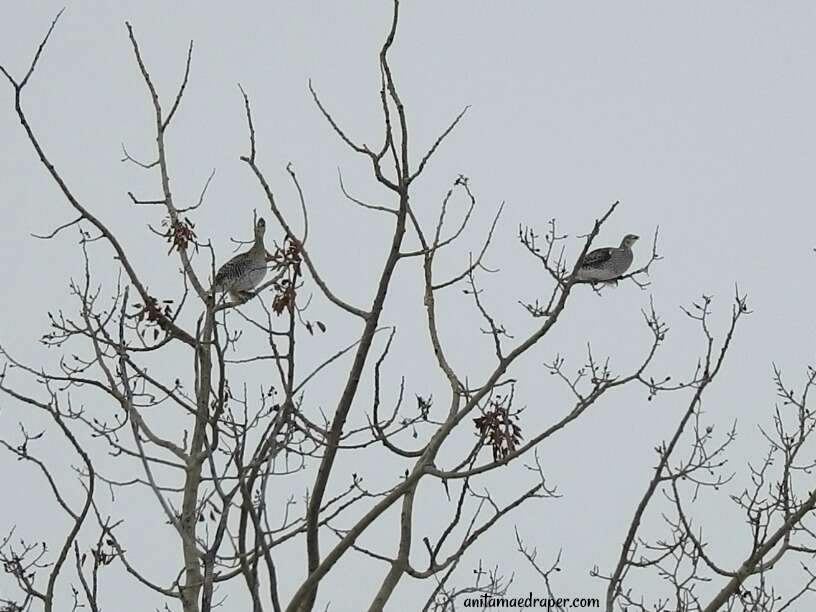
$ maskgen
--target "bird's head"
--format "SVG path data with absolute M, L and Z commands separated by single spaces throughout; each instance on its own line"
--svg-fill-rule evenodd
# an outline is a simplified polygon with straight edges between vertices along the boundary
M 259 218 L 256 223 L 255 228 L 255 239 L 259 240 L 263 239 L 265 232 L 266 226 L 264 218 Z
M 632 234 L 628 234 L 624 236 L 624 237 L 621 243 L 621 247 L 626 248 L 631 248 L 634 244 L 639 238 L 639 236 Z

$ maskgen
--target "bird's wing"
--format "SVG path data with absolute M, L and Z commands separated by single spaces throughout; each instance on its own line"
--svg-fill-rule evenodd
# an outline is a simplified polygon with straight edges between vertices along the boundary
M 595 249 L 589 253 L 583 258 L 581 266 L 584 267 L 597 267 L 602 265 L 611 259 L 614 249 L 610 247 Z
M 222 265 L 217 272 L 213 283 L 217 285 L 229 279 L 234 279 L 241 276 L 248 270 L 250 263 L 250 259 L 247 253 L 242 253 L 235 256 Z

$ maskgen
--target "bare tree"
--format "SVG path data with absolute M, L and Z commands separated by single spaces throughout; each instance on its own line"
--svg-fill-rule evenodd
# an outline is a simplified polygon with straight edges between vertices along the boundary
M 666 392 L 689 396 L 672 438 L 656 447 L 658 461 L 626 530 L 616 566 L 591 573 L 607 583 L 606 610 L 782 610 L 815 589 L 816 575 L 806 574 L 802 590 L 786 602 L 777 601 L 767 576 L 783 557 L 816 553 L 806 521 L 816 504 L 816 493 L 802 493 L 812 465 L 802 450 L 816 423 L 806 399 L 816 375 L 810 368 L 803 392 L 797 395 L 776 378 L 782 403 L 766 436 L 770 446 L 742 493 L 732 496 L 749 528 L 749 553 L 737 569 L 719 563 L 691 513 L 699 490 L 734 484 L 723 459 L 735 431 L 717 440 L 701 411 L 702 396 L 721 370 L 740 319 L 749 312 L 745 297 L 736 292 L 730 325 L 718 342 L 709 324 L 711 298 L 705 297 L 686 313 L 700 325 L 706 345 L 696 369 L 682 383 L 650 372 L 668 330 L 653 306 L 642 313 L 652 337 L 635 369 L 619 374 L 588 345 L 586 361 L 577 368 L 558 356 L 545 367 L 568 388 L 573 402 L 542 431 L 524 431 L 512 370 L 557 326 L 575 291 L 606 290 L 577 281 L 574 274 L 618 202 L 588 225 L 575 254 L 553 220 L 543 237 L 530 227 L 518 228 L 519 245 L 538 262 L 549 287 L 522 308 L 524 333 L 513 335 L 491 310 L 481 287 L 487 272 L 486 255 L 499 226 L 500 206 L 485 237 L 457 274 L 440 277 L 436 258 L 463 237 L 478 203 L 467 176 L 457 176 L 442 197 L 434 223 L 423 224 L 412 203 L 413 189 L 440 146 L 465 115 L 466 106 L 419 157 L 411 147 L 409 120 L 390 62 L 401 6 L 394 0 L 392 23 L 379 53 L 382 137 L 376 145 L 363 144 L 347 133 L 310 84 L 313 101 L 341 142 L 370 163 L 372 180 L 390 194 L 390 204 L 367 202 L 350 194 L 340 175 L 340 191 L 351 203 L 391 221 L 390 240 L 368 303 L 354 305 L 337 291 L 339 283 L 322 275 L 309 243 L 309 206 L 294 168 L 287 167 L 301 215 L 297 222 L 285 215 L 256 156 L 260 147 L 250 97 L 241 87 L 248 145 L 242 158 L 278 227 L 280 241 L 266 257 L 272 276 L 247 299 L 234 302 L 211 293 L 209 279 L 218 258 L 193 217 L 205 200 L 208 180 L 197 203 L 184 208 L 174 201 L 166 144 L 190 78 L 193 50 L 191 41 L 177 91 L 167 98 L 158 91 L 133 26 L 126 24 L 126 34 L 152 106 L 156 149 L 147 162 L 124 151 L 124 160 L 158 177 L 158 197 L 141 198 L 128 191 L 131 204 L 161 211 L 161 226 L 149 230 L 168 243 L 182 270 L 177 287 L 148 290 L 148 262 L 132 260 L 111 224 L 95 214 L 82 200 L 46 150 L 25 109 L 23 96 L 62 14 L 56 16 L 23 75 L 0 65 L 14 93 L 14 111 L 47 176 L 57 185 L 74 216 L 42 240 L 77 227 L 85 264 L 80 278 L 69 285 L 76 310 L 50 313 L 51 328 L 41 341 L 64 354 L 53 370 L 22 363 L 3 348 L 0 388 L 15 404 L 46 414 L 54 427 L 33 434 L 22 418 L 18 434 L 5 433 L 0 445 L 42 476 L 70 527 L 61 542 L 43 543 L 12 528 L 0 542 L 0 556 L 19 593 L 1 602 L 5 611 L 118 607 L 117 595 L 101 588 L 106 566 L 118 563 L 137 585 L 165 599 L 165 609 L 206 612 L 219 605 L 218 590 L 232 596 L 243 593 L 255 611 L 311 612 L 318 603 L 321 583 L 347 555 L 360 554 L 383 566 L 383 573 L 372 590 L 369 611 L 384 610 L 402 580 L 428 581 L 427 611 L 454 611 L 466 596 L 507 597 L 513 579 L 494 566 L 462 575 L 461 566 L 486 532 L 506 523 L 506 516 L 532 500 L 559 497 L 538 459 L 537 449 L 624 386 L 641 386 L 650 398 Z M 421 304 L 434 362 L 448 385 L 443 403 L 413 391 L 385 373 L 397 329 L 382 315 L 399 266 L 408 259 L 421 262 Z M 102 511 L 100 495 L 135 486 L 153 497 L 173 530 L 181 562 L 177 575 L 157 578 L 133 561 L 119 533 L 124 517 Z M 485 377 L 457 369 L 439 330 L 436 302 L 459 286 L 482 319 L 494 365 Z M 308 294 L 313 290 L 331 307 L 360 325 L 355 341 L 327 351 L 321 363 L 309 369 L 300 357 L 299 341 L 327 330 L 324 321 L 310 318 Z M 370 490 L 357 475 L 339 470 L 340 457 L 366 450 L 405 467 L 404 474 L 382 490 Z M 309 418 L 310 390 L 324 368 L 343 368 L 351 360 L 324 419 Z M 79 490 L 43 459 L 38 445 L 59 434 L 73 451 Z M 416 525 L 415 512 L 421 493 L 438 505 L 444 489 L 447 525 L 434 536 Z M 512 470 L 529 481 L 510 501 L 499 501 L 481 484 L 488 475 Z M 539 574 L 547 593 L 553 596 L 560 554 L 543 566 L 517 531 L 518 550 Z M 630 585 L 638 572 L 656 572 L 669 586 L 675 600 L 656 600 Z M 387 522 L 391 508 L 399 508 L 394 540 L 374 550 L 360 538 L 375 523 Z M 113 251 L 120 274 L 112 289 L 103 290 L 94 278 L 93 263 L 100 253 Z M 663 511 L 670 536 L 653 540 L 640 529 L 646 513 Z M 656 231 L 648 263 L 618 279 L 646 289 L 651 265 L 659 260 Z M 290 479 L 305 475 L 310 483 L 307 500 L 278 502 Z M 171 377 L 152 367 L 163 354 L 176 355 L 187 371 Z M 306 566 L 280 563 L 283 546 L 299 546 Z M 459 221 L 451 221 L 454 198 L 467 202 Z M 248 381 L 259 371 L 267 383 L 256 392 Z M 298 586 L 290 591 L 279 588 L 282 571 Z M 253 338 L 266 347 L 260 355 L 251 351 Z M 437 487 L 418 488 L 422 481 L 437 481 Z M 371 380 L 370 396 L 361 386 Z

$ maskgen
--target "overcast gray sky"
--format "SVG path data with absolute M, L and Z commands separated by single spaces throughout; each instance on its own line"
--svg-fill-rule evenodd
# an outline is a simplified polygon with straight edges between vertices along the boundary
M 472 107 L 417 186 L 413 206 L 430 220 L 454 178 L 465 173 L 480 203 L 465 242 L 444 257 L 443 270 L 454 271 L 467 263 L 468 249 L 477 250 L 499 203 L 507 203 L 486 263 L 502 273 L 481 278 L 486 300 L 512 333 L 522 336 L 532 325 L 517 302 L 543 296 L 550 285 L 517 244 L 519 222 L 544 230 L 551 217 L 571 236 L 584 233 L 613 200 L 622 202 L 596 244 L 617 244 L 624 233 L 640 233 L 635 263 L 648 258 L 649 238 L 659 224 L 661 260 L 646 292 L 628 282 L 599 296 L 579 290 L 558 328 L 515 369 L 525 431 L 535 432 L 568 410 L 566 393 L 541 367 L 559 352 L 578 368 L 587 341 L 621 373 L 631 368 L 648 347 L 649 333 L 640 319 L 651 298 L 672 329 L 654 371 L 687 378 L 703 345 L 696 329 L 678 309 L 703 293 L 713 295 L 718 332 L 726 326 L 736 282 L 755 311 L 738 332 L 735 350 L 705 401 L 706 418 L 721 431 L 738 418 L 740 435 L 730 454 L 736 494 L 747 480 L 746 460 L 766 452 L 757 425 L 769 425 L 774 403 L 770 363 L 777 362 L 797 385 L 813 355 L 814 183 L 816 128 L 816 6 L 811 2 L 512 2 L 404 1 L 393 61 L 417 156 L 466 104 Z M 23 100 L 43 144 L 73 189 L 120 236 L 156 294 L 178 290 L 177 262 L 145 227 L 161 223 L 161 210 L 130 205 L 127 191 L 147 198 L 159 195 L 157 177 L 120 161 L 122 143 L 138 158 L 152 157 L 152 111 L 127 39 L 124 20 L 132 22 L 160 93 L 171 97 L 181 75 L 188 40 L 196 41 L 189 87 L 168 138 L 174 194 L 179 203 L 194 203 L 209 173 L 217 170 L 204 207 L 194 217 L 200 237 L 211 238 L 222 259 L 231 253 L 230 237 L 249 239 L 253 209 L 265 210 L 262 193 L 240 157 L 248 151 L 239 81 L 253 99 L 260 161 L 285 209 L 296 216 L 296 200 L 284 166 L 294 163 L 311 208 L 312 255 L 342 296 L 360 305 L 370 299 L 390 229 L 387 221 L 347 205 L 336 184 L 339 165 L 353 193 L 376 202 L 388 195 L 371 180 L 369 164 L 343 147 L 310 101 L 308 78 L 349 134 L 372 145 L 381 138 L 377 52 L 390 20 L 390 3 L 293 1 L 231 3 L 213 2 L 94 2 L 70 1 Z M 635 506 L 650 477 L 657 443 L 671 432 L 685 405 L 679 395 L 648 404 L 644 390 L 616 392 L 540 450 L 548 479 L 564 497 L 531 503 L 488 536 L 463 567 L 464 574 L 479 561 L 517 575 L 513 591 L 524 593 L 542 588 L 514 549 L 513 526 L 548 560 L 564 549 L 556 590 L 565 595 L 600 596 L 606 585 L 588 576 L 593 565 L 611 569 Z M 55 362 L 55 354 L 34 342 L 47 328 L 47 310 L 72 309 L 66 283 L 83 269 L 74 231 L 47 243 L 31 238 L 71 219 L 73 214 L 39 164 L 13 112 L 11 88 L 0 85 L 0 203 L 5 295 L 0 341 L 19 358 L 34 364 Z M 422 321 L 419 267 L 410 263 L 402 268 L 382 322 L 399 328 L 389 375 L 392 391 L 404 373 L 410 390 L 446 403 L 445 387 L 434 370 Z M 5 2 L 0 9 L 0 62 L 19 76 L 62 1 Z M 476 379 L 489 368 L 493 353 L 469 298 L 454 290 L 440 302 L 442 324 L 457 365 Z M 34 473 L 4 454 L 0 458 L 3 489 L 24 494 L 23 504 L 0 503 L 0 529 L 17 523 L 19 534 L 35 537 L 61 525 L 41 522 L 56 511 Z M 178 550 L 139 535 L 161 532 L 163 519 L 154 499 L 143 492 L 128 502 L 128 545 L 137 563 L 173 574 Z M 725 496 L 695 506 L 695 518 L 711 529 L 714 554 L 729 566 L 746 550 L 746 529 Z M 372 597 L 362 579 L 349 586 L 350 571 L 384 575 L 384 568 L 351 558 L 319 594 L 337 610 L 361 610 Z M 329 322 L 329 333 L 304 348 L 311 363 L 352 339 L 356 325 L 317 299 L 312 314 Z M 404 467 L 364 458 L 354 465 L 373 486 L 389 483 Z M 501 497 L 528 486 L 527 476 L 519 464 L 486 483 Z M 417 609 L 429 587 L 405 579 L 391 609 Z M 37 418 L 4 399 L 0 405 L 0 431 L 11 436 L 18 421 Z M 98 247 L 93 261 L 96 279 L 110 289 L 115 282 L 110 250 Z M 396 541 L 392 515 L 365 538 L 388 553 Z M 326 375 L 311 409 L 330 409 L 332 383 L 340 380 L 347 364 Z M 284 591 L 299 582 L 304 562 L 295 548 L 281 578 Z M 418 535 L 441 523 L 437 507 L 420 506 Z M 776 576 L 782 590 L 798 585 L 799 569 L 792 564 Z M 115 576 L 124 593 L 134 588 L 126 578 Z M 642 586 L 648 596 L 660 593 L 657 583 Z M 422 491 L 429 501 L 442 492 Z

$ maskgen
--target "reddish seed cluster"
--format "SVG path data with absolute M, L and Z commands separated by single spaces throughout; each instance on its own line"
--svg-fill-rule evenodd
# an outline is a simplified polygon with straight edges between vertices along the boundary
M 174 300 L 163 300 L 161 303 L 155 298 L 149 295 L 145 305 L 139 304 L 134 304 L 133 307 L 136 311 L 131 317 L 140 322 L 155 326 L 153 333 L 154 340 L 158 338 L 159 333 L 159 329 L 165 329 L 167 322 L 171 319 L 173 314 L 171 306 Z
M 178 217 L 174 220 L 167 216 L 162 222 L 162 226 L 167 229 L 163 235 L 171 246 L 167 253 L 170 254 L 174 249 L 178 251 L 186 250 L 190 243 L 196 244 L 196 235 L 194 231 L 194 223 L 187 218 L 182 219 Z
M 491 402 L 488 409 L 481 416 L 473 419 L 479 434 L 484 439 L 484 445 L 492 448 L 494 460 L 501 460 L 517 449 L 522 437 L 521 429 L 517 423 L 518 418 L 517 413 L 510 411 L 510 402 L 499 398 Z
M 272 269 L 276 272 L 285 270 L 287 274 L 274 284 L 275 294 L 272 304 L 273 311 L 279 315 L 290 307 L 294 307 L 296 296 L 296 279 L 300 276 L 301 260 L 300 247 L 296 240 L 287 236 L 282 246 L 276 247 L 274 253 L 268 256 L 268 260 L 272 265 Z

